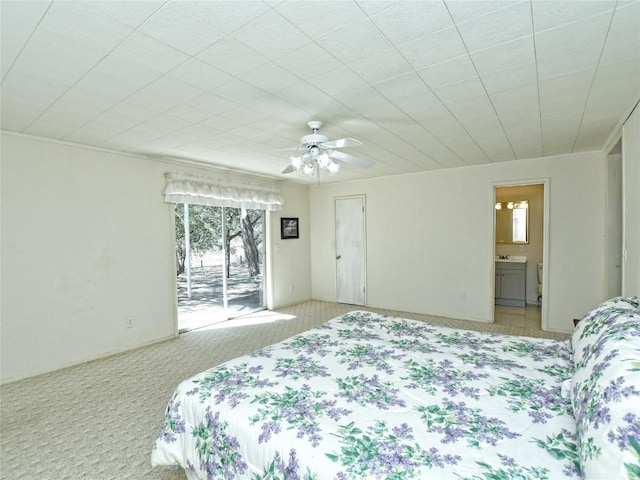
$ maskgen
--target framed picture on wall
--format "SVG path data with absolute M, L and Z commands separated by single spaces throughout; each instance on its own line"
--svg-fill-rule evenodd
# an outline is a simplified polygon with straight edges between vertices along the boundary
M 298 218 L 291 218 L 281 217 L 281 239 L 288 239 L 299 238 L 299 227 Z

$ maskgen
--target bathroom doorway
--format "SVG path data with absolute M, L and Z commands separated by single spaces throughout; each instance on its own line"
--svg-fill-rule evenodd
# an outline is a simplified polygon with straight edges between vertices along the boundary
M 493 322 L 539 330 L 547 330 L 547 288 L 545 279 L 548 277 L 546 255 L 548 248 L 548 179 L 493 184 L 493 210 L 494 214 L 493 235 L 493 274 L 494 283 L 492 303 L 494 307 L 493 314 Z

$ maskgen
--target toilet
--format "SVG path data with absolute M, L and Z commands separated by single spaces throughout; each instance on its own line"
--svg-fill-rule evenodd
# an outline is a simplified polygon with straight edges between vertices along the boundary
M 543 264 L 538 262 L 537 267 L 537 278 L 538 282 L 537 286 L 538 296 L 537 301 L 538 299 L 538 303 L 541 303 L 542 295 L 542 290 L 543 268 Z

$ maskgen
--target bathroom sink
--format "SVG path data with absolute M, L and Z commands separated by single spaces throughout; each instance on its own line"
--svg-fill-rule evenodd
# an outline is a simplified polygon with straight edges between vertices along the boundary
M 519 263 L 526 263 L 527 261 L 527 257 L 525 256 L 520 256 L 510 255 L 506 257 L 508 258 L 500 258 L 500 256 L 496 256 L 495 262 Z

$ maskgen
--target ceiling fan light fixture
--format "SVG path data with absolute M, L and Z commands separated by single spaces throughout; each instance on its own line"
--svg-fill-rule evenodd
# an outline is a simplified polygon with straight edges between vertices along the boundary
M 289 159 L 291 160 L 291 164 L 295 169 L 296 170 L 300 170 L 300 169 L 302 166 L 302 157 L 298 156 L 298 157 L 293 156 Z
M 331 140 L 325 135 L 318 133 L 318 129 L 322 126 L 322 122 L 313 121 L 307 123 L 312 133 L 302 137 L 296 150 L 305 152 L 297 156 L 290 156 L 290 164 L 281 173 L 286 174 L 299 171 L 308 177 L 317 174 L 319 179 L 322 170 L 326 170 L 329 174 L 334 175 L 340 170 L 340 162 L 345 162 L 363 168 L 370 168 L 374 163 L 341 151 L 340 149 L 345 148 L 363 146 L 362 142 L 356 139 L 348 137 L 335 140 Z
M 333 175 L 339 172 L 340 168 L 340 165 L 333 162 L 329 160 L 329 162 L 327 166 L 326 167 L 330 174 Z
M 323 168 L 328 168 L 329 164 L 332 164 L 330 155 L 326 152 L 321 153 L 323 154 L 318 155 L 317 160 L 319 165 Z
M 314 173 L 315 169 L 313 164 L 311 163 L 305 163 L 304 167 L 302 169 L 303 174 L 307 176 L 312 176 Z

